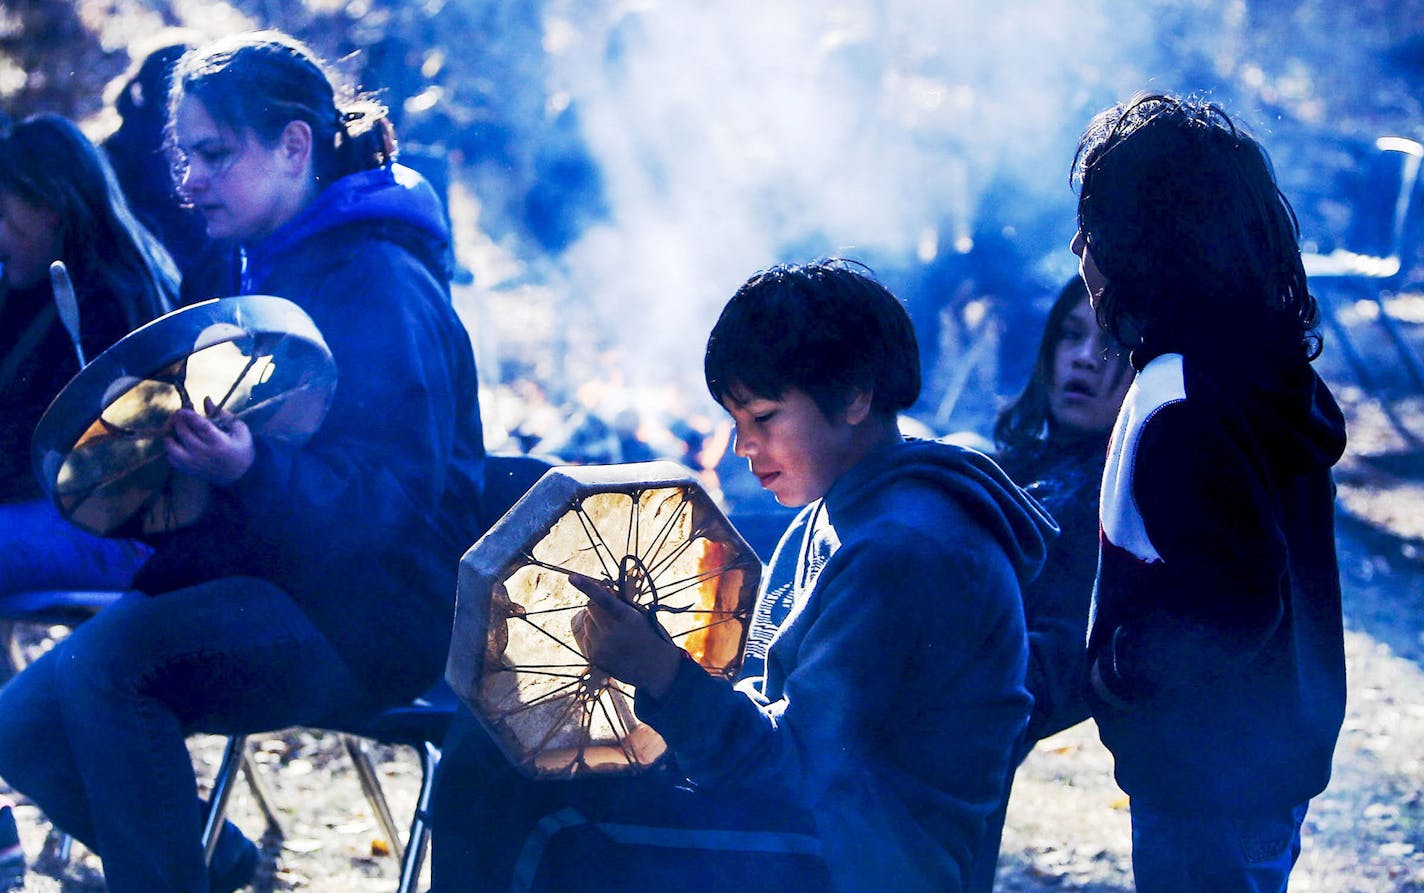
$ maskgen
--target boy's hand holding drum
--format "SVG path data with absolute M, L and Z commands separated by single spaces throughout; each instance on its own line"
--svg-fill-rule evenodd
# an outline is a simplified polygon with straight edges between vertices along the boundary
M 612 676 L 630 684 L 656 698 L 662 698 L 671 687 L 682 659 L 682 651 L 663 634 L 654 619 L 596 580 L 579 574 L 570 574 L 570 582 L 589 598 L 588 607 L 574 616 L 571 624 L 575 638 L 591 664 Z

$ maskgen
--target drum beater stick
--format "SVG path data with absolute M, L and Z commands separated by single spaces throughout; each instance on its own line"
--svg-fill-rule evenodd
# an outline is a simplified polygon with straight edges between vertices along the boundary
M 49 270 L 54 300 L 60 317 L 70 337 L 81 369 L 87 365 L 80 335 L 80 319 L 75 292 L 65 264 L 60 260 L 56 260 L 50 266 Z

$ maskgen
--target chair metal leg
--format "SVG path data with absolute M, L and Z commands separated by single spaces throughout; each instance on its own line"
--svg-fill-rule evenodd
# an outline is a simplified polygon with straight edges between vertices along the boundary
M 31 867 L 37 873 L 58 877 L 62 877 L 72 859 L 73 837 L 51 825 L 46 835 L 40 850 Z
M 245 761 L 246 735 L 234 735 L 229 737 L 216 775 L 214 779 L 201 839 L 204 847 L 206 860 L 211 863 L 225 818 L 227 806 L 239 767 Z
M 421 752 L 422 781 L 407 839 L 404 843 L 394 820 L 366 742 L 356 735 L 342 734 L 343 743 L 351 759 L 364 794 L 401 865 L 401 870 L 397 893 L 412 893 L 418 883 L 430 835 L 429 812 L 436 772 L 441 756 L 438 745 L 426 741 Z M 271 806 L 272 798 L 255 767 L 247 756 L 246 736 L 234 735 L 228 739 L 221 762 L 214 778 L 207 814 L 202 832 L 202 841 L 207 859 L 211 863 L 225 818 L 227 807 L 239 768 L 243 772 L 270 827 L 280 832 L 280 824 Z
M 19 642 L 17 624 L 12 621 L 0 622 L 0 643 L 3 643 L 3 649 L 0 649 L 0 681 L 7 681 L 22 670 L 26 663 L 24 651 Z
M 419 879 L 430 835 L 429 810 L 438 765 L 441 758 L 441 750 L 432 742 L 425 742 L 421 755 L 422 771 L 422 782 L 411 825 L 397 893 L 413 893 Z
M 1418 357 L 1387 308 L 1380 294 L 1376 291 L 1372 296 L 1378 312 L 1378 320 L 1395 348 L 1418 393 L 1424 394 L 1424 369 Z
M 273 805 L 275 800 L 245 747 L 242 756 L 242 769 L 250 790 L 267 824 L 266 831 L 281 838 L 283 834 L 280 820 Z
M 1395 410 L 1392 401 L 1383 392 L 1356 348 L 1352 338 L 1337 313 L 1333 299 L 1327 291 L 1323 290 L 1316 296 L 1322 319 L 1360 386 L 1373 398 L 1391 425 L 1409 447 L 1414 448 L 1419 445 L 1418 439 L 1404 423 Z M 1378 311 L 1383 319 L 1385 312 L 1383 305 L 1378 305 Z M 1396 347 L 1406 356 L 1407 347 L 1401 349 L 1397 340 Z M 1412 351 L 1408 351 L 1407 355 L 1412 356 Z M 1377 293 L 1375 299 L 1378 304 Z
M 362 790 L 398 860 L 404 862 L 405 850 L 400 833 L 396 826 L 389 806 L 364 740 L 354 735 L 342 734 L 342 740 L 355 768 Z

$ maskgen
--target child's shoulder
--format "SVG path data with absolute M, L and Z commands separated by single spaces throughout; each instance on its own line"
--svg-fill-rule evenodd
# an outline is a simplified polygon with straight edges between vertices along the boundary
M 856 542 L 891 552 L 915 549 L 955 552 L 965 543 L 993 539 L 1015 543 L 1039 530 L 1039 511 L 989 456 L 972 449 L 938 441 L 908 440 L 877 456 L 870 468 L 857 469 L 854 490 L 832 497 L 832 513 L 845 520 L 842 542 Z
M 1154 358 L 1139 371 L 1124 400 L 1113 437 L 1119 452 L 1139 439 L 1143 429 L 1151 425 L 1155 434 L 1169 430 L 1173 432 L 1205 428 L 1214 429 L 1224 424 L 1230 427 L 1229 419 L 1240 415 L 1244 403 L 1233 396 L 1233 387 L 1219 372 L 1178 353 L 1167 353 Z M 1237 395 L 1250 387 L 1249 381 L 1236 382 Z

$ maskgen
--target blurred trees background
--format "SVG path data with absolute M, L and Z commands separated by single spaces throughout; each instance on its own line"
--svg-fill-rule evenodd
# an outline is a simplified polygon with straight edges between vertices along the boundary
M 543 0 L 42 0 L 4 0 L 0 5 L 0 109 L 14 116 L 53 110 L 83 122 L 93 137 L 114 126 L 105 89 L 131 65 L 163 28 L 189 27 L 202 38 L 245 28 L 276 27 L 300 36 L 362 83 L 381 87 L 403 137 L 415 143 L 443 147 L 476 170 L 482 200 L 509 209 L 537 188 L 537 155 L 548 140 L 570 139 L 567 100 L 551 82 L 548 61 L 572 28 L 603 27 L 632 9 L 658 7 L 658 2 Z M 1156 51 L 1165 61 L 1153 74 L 1170 71 L 1178 84 L 1205 84 L 1230 107 L 1247 107 L 1291 138 L 1271 141 L 1273 151 L 1291 155 L 1297 132 L 1329 131 L 1331 137 L 1368 138 L 1385 131 L 1419 137 L 1424 123 L 1424 0 L 1152 0 L 1142 5 L 1156 25 Z M 967 3 L 945 8 L 967 28 L 986 28 L 988 14 Z M 890 35 L 898 8 L 914 0 L 883 0 L 881 16 Z M 1081 53 L 1089 60 L 1110 48 L 1086 44 Z M 904 56 L 920 50 L 902 45 L 879 49 Z M 1103 72 L 1100 85 L 1111 86 L 1112 72 Z M 825 16 L 835 19 L 837 4 L 828 4 Z M 544 234 L 559 248 L 560 235 Z
M 1065 248 L 1073 226 L 1067 166 L 1078 129 L 1092 112 L 1141 88 L 1206 91 L 1263 138 L 1311 246 L 1328 252 L 1350 227 L 1358 162 L 1382 133 L 1424 138 L 1424 0 L 1082 0 L 1078 3 L 914 0 L 729 0 L 714 7 L 663 0 L 0 0 L 0 110 L 14 117 L 49 110 L 73 117 L 97 140 L 117 124 L 111 87 L 167 28 L 190 28 L 198 40 L 249 28 L 276 27 L 303 38 L 354 81 L 380 90 L 408 153 L 454 185 L 458 253 L 479 287 L 460 307 L 472 324 L 487 381 L 529 376 L 560 392 L 620 367 L 628 381 L 653 381 L 700 350 L 702 335 L 731 288 L 758 265 L 846 251 L 871 263 L 920 321 L 929 383 L 937 349 L 969 350 L 945 339 L 945 309 L 957 300 L 966 314 L 988 295 L 997 333 L 1036 338 L 1035 316 L 1074 265 Z M 990 374 L 994 387 L 1017 390 L 1022 346 L 1006 336 Z M 563 357 L 587 351 L 584 368 Z

